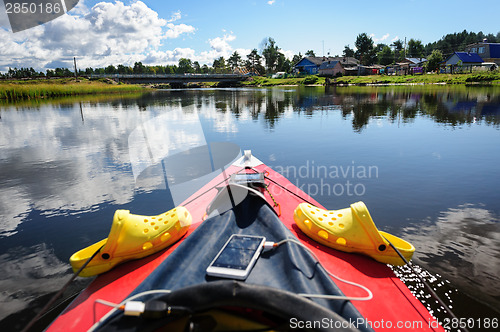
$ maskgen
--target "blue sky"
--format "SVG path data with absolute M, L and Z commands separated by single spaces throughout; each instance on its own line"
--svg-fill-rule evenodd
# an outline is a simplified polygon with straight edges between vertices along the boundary
M 258 49 L 264 37 L 272 37 L 287 56 L 313 49 L 318 56 L 328 52 L 332 55 L 341 54 L 345 44 L 353 47 L 357 34 L 365 32 L 373 37 L 374 41 L 389 44 L 395 39 L 413 38 L 421 40 L 424 44 L 438 40 L 444 35 L 464 30 L 497 34 L 500 30 L 498 15 L 500 8 L 500 0 L 484 0 L 478 3 L 462 0 L 427 0 L 331 1 L 261 0 L 239 1 L 201 1 L 197 0 L 173 1 L 148 0 L 138 1 L 109 1 L 107 6 L 100 1 L 84 0 L 65 17 L 61 17 L 42 26 L 14 34 L 8 30 L 8 22 L 3 12 L 0 19 L 0 57 L 0 72 L 9 66 L 20 66 L 36 61 L 38 69 L 65 65 L 73 55 L 79 57 L 83 66 L 98 66 L 121 63 L 132 64 L 136 61 L 152 64 L 176 63 L 180 57 L 188 57 L 210 65 L 215 57 L 228 55 L 237 50 L 242 55 L 254 48 Z M 81 40 L 80 45 L 71 39 Z

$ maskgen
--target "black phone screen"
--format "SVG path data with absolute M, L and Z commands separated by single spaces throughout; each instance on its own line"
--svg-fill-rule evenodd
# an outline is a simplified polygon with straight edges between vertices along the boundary
M 233 236 L 231 240 L 227 244 L 212 265 L 216 267 L 236 269 L 241 270 L 245 270 L 250 263 L 262 240 L 263 239 L 258 237 L 238 236 Z

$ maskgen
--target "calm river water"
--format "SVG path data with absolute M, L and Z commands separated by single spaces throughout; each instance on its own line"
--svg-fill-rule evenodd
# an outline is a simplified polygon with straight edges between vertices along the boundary
M 115 209 L 127 209 L 138 214 L 158 214 L 173 207 L 173 201 L 167 191 L 145 182 L 135 181 L 130 136 L 136 130 L 161 119 L 192 123 L 202 131 L 202 140 L 209 142 L 231 142 L 250 150 L 265 163 L 279 171 L 329 209 L 343 208 L 356 201 L 365 201 L 378 228 L 411 241 L 417 249 L 414 259 L 422 274 L 462 318 L 499 318 L 500 292 L 500 87 L 430 86 L 407 87 L 279 87 L 271 88 L 157 91 L 140 96 L 121 96 L 74 99 L 30 104 L 0 105 L 0 320 L 0 330 L 19 330 L 40 306 L 70 278 L 71 272 L 68 260 L 72 253 L 107 236 Z M 435 306 L 418 281 L 402 268 L 396 270 L 423 302 L 439 316 L 442 309 Z M 79 278 L 66 293 L 66 298 L 86 286 L 88 279 Z M 187 134 L 178 141 L 193 144 L 200 140 Z

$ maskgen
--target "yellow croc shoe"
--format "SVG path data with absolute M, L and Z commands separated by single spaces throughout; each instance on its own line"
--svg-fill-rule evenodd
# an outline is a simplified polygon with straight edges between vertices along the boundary
M 191 224 L 192 218 L 187 209 L 183 207 L 177 207 L 167 212 L 156 216 L 145 216 L 132 214 L 127 210 L 118 210 L 115 212 L 111 229 L 107 239 L 102 240 L 92 245 L 77 252 L 70 257 L 70 263 L 74 272 L 77 272 L 90 257 L 101 247 L 100 251 L 80 273 L 79 276 L 88 277 L 103 273 L 111 269 L 115 266 L 129 260 L 142 258 L 162 250 L 178 241 L 187 231 Z
M 365 254 L 382 263 L 394 265 L 404 265 L 404 262 L 388 243 L 389 240 L 401 253 L 408 261 L 412 258 L 415 249 L 412 244 L 393 235 L 378 230 L 373 221 L 369 213 L 367 208 L 363 202 L 358 202 L 353 204 L 348 208 L 331 211 L 320 209 L 309 204 L 303 203 L 299 204 L 294 213 L 294 220 L 298 227 L 308 236 L 318 242 L 327 246 L 341 251 Z

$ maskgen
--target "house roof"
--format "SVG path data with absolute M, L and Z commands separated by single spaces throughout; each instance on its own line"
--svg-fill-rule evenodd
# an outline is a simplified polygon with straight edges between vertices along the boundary
M 294 66 L 303 66 L 309 64 L 307 63 L 313 64 L 317 66 L 321 66 L 322 63 L 326 61 L 326 62 L 330 61 L 338 61 L 343 65 L 349 65 L 354 66 L 359 64 L 359 60 L 356 59 L 352 57 L 312 57 L 308 56 L 310 57 L 305 57 Z
M 332 57 L 331 60 L 338 61 L 343 65 L 355 66 L 360 64 L 360 62 L 358 59 L 351 57 Z
M 454 55 L 458 55 L 456 56 L 464 63 L 480 63 L 484 62 L 482 58 L 476 53 L 460 52 L 455 52 Z
M 331 69 L 335 67 L 339 62 L 340 61 L 326 61 L 322 63 L 319 68 L 321 70 L 327 69 Z
M 306 57 L 306 59 L 310 61 L 319 66 L 320 65 L 325 61 L 327 61 L 332 60 L 328 57 Z
M 306 57 L 307 58 L 302 58 L 299 62 L 295 64 L 295 67 L 299 67 L 312 66 L 316 66 L 316 64 L 315 63 L 311 61 Z
M 413 64 L 419 64 L 427 61 L 427 59 L 423 58 L 406 58 L 404 59 Z

